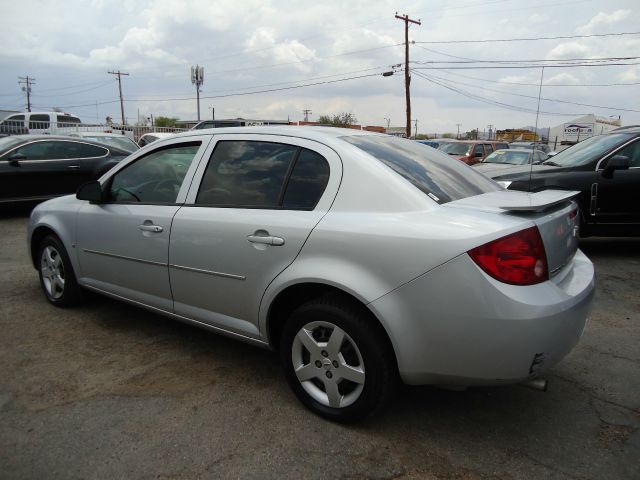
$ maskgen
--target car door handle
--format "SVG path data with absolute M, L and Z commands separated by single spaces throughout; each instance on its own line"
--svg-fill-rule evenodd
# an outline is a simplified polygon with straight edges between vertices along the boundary
M 252 243 L 269 245 L 276 246 L 281 246 L 285 244 L 285 240 L 283 238 L 275 236 L 268 236 L 248 235 L 247 240 Z
M 80 169 L 80 166 L 78 165 L 71 165 L 67 167 L 69 169 L 76 170 Z
M 138 226 L 139 229 L 143 231 L 147 231 L 157 233 L 164 231 L 162 226 L 146 224 L 143 224 Z

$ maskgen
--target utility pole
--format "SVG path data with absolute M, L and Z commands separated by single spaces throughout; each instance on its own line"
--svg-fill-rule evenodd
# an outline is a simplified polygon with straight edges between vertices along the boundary
M 492 138 L 493 126 L 494 125 L 490 124 L 487 126 L 489 133 L 489 140 L 493 139 Z
M 308 122 L 309 114 L 310 114 L 313 112 L 309 109 L 304 109 L 303 111 L 304 117 L 304 121 L 307 122 Z
M 204 68 L 197 65 L 191 67 L 191 82 L 196 86 L 197 98 L 197 117 L 198 123 L 200 120 L 200 98 L 199 96 L 200 92 L 200 88 L 204 81 Z
M 24 84 L 22 91 L 26 92 L 27 98 L 27 111 L 31 113 L 31 103 L 30 98 L 31 90 L 31 86 L 35 84 L 35 78 L 27 76 L 25 77 L 19 77 L 19 85 Z
M 386 117 L 384 117 L 384 121 L 385 119 L 387 123 L 387 134 L 390 127 L 390 118 Z
M 415 129 L 414 138 L 417 138 L 417 131 L 418 119 L 416 119 L 414 120 L 415 124 Z
M 121 76 L 125 75 L 126 76 L 130 75 L 127 73 L 121 72 L 118 70 L 117 72 L 111 71 L 107 72 L 110 74 L 116 75 L 118 77 L 119 91 L 121 110 L 122 124 L 123 128 L 125 124 L 125 117 L 124 112 L 123 99 L 121 81 Z
M 411 80 L 409 68 L 409 48 L 408 33 L 409 23 L 421 25 L 420 20 L 413 20 L 408 17 L 408 15 L 399 16 L 396 11 L 395 19 L 403 20 L 405 24 L 405 85 L 406 107 L 406 135 L 408 139 L 411 135 L 411 113 L 410 90 L 410 80 Z
M 455 138 L 459 139 L 459 135 L 460 129 L 461 124 L 459 123 L 456 124 L 457 128 L 457 137 Z

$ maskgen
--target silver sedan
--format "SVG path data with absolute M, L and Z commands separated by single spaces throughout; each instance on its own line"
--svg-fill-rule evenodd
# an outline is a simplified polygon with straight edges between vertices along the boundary
M 68 307 L 79 301 L 85 288 L 234 338 L 279 351 L 289 385 L 305 406 L 328 419 L 344 422 L 359 420 L 380 409 L 394 392 L 396 382 L 458 386 L 516 383 L 535 378 L 564 357 L 577 343 L 587 321 L 594 290 L 594 269 L 577 246 L 577 207 L 572 192 L 544 191 L 535 194 L 505 190 L 461 162 L 452 162 L 447 155 L 414 142 L 366 132 L 327 128 L 270 126 L 191 131 L 155 143 L 133 154 L 98 180 L 81 186 L 77 194 L 41 203 L 31 214 L 28 234 L 30 251 L 46 298 L 55 306 Z

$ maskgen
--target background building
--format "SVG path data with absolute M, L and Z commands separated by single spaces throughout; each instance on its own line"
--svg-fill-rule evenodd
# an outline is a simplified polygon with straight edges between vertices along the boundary
M 595 135 L 601 135 L 621 126 L 621 121 L 620 117 L 615 118 L 609 117 L 600 117 L 593 114 L 588 114 L 551 128 L 549 134 L 549 146 L 553 149 L 558 149 L 562 146 L 568 146 Z

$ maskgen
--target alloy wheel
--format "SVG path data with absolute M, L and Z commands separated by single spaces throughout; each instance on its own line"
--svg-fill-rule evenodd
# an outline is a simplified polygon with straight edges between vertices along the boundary
M 53 246 L 49 245 L 43 249 L 41 257 L 40 267 L 43 283 L 47 293 L 52 299 L 60 299 L 64 293 L 65 283 L 65 275 L 63 261 L 61 255 Z
M 316 321 L 305 325 L 297 332 L 292 345 L 291 356 L 294 372 L 304 390 L 314 399 L 323 405 L 335 408 L 344 408 L 354 403 L 360 396 L 363 390 L 365 382 L 365 366 L 359 350 L 354 340 L 343 330 L 330 322 Z

